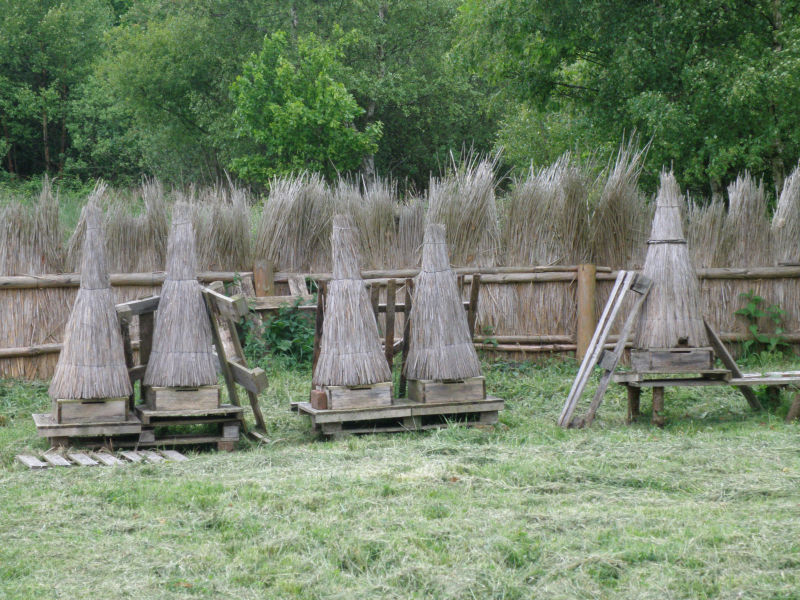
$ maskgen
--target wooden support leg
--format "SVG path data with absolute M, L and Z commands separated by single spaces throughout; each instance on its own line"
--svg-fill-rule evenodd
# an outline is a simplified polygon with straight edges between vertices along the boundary
M 799 417 L 800 417 L 800 392 L 796 392 L 794 398 L 793 402 L 787 414 L 786 419 L 786 424 L 790 423 Z
M 235 444 L 236 442 L 232 440 L 220 440 L 216 442 L 218 451 L 230 452 L 234 451 Z
M 640 416 L 640 406 L 641 388 L 628 385 L 627 389 L 628 409 L 627 422 L 630 423 L 635 420 Z
M 662 427 L 664 426 L 664 418 L 663 414 L 664 408 L 664 387 L 652 387 L 652 423 L 657 426 Z
M 55 436 L 49 438 L 50 443 L 52 448 L 65 448 L 69 447 L 70 443 L 70 437 L 65 437 Z

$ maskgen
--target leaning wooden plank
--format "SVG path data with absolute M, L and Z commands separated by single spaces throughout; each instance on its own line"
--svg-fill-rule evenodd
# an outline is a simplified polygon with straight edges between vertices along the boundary
M 727 368 L 732 372 L 734 378 L 742 378 L 743 375 L 737 364 L 715 331 L 710 326 L 704 318 L 705 328 L 712 346 L 723 364 Z M 763 407 L 753 391 L 749 387 L 741 386 L 736 386 L 746 399 L 752 410 L 761 411 Z
M 160 453 L 169 461 L 176 462 L 180 462 L 189 461 L 188 457 L 177 451 L 173 450 L 161 450 Z
M 116 466 L 125 464 L 125 463 L 109 453 L 104 451 L 93 452 L 92 457 L 94 458 L 103 464 L 107 466 Z
M 631 335 L 634 325 L 637 321 L 643 304 L 652 286 L 653 281 L 639 274 L 636 279 L 636 284 L 639 289 L 639 294 L 627 318 L 617 342 L 612 352 L 613 364 L 603 366 L 605 370 L 598 385 L 583 424 L 589 426 L 593 421 L 597 410 L 607 389 L 614 371 L 623 352 L 628 339 Z
M 265 390 L 268 386 L 268 380 L 266 374 L 263 369 L 257 367 L 253 368 L 249 368 L 237 362 L 229 360 L 229 364 L 234 380 L 246 390 L 251 393 L 258 394 Z
M 143 462 L 144 458 L 139 452 L 135 451 L 121 451 L 119 455 L 133 463 L 138 463 Z
M 214 302 L 220 314 L 225 318 L 229 318 L 235 322 L 238 322 L 243 317 L 247 315 L 249 311 L 245 297 L 241 295 L 230 297 L 224 295 L 208 287 L 204 287 L 203 292 L 207 294 L 210 300 Z
M 149 450 L 144 450 L 139 452 L 147 461 L 152 463 L 157 464 L 165 461 L 165 458 L 154 452 Z
M 231 363 L 234 379 L 245 388 L 256 423 L 256 428 L 266 431 L 266 426 L 257 395 L 267 388 L 268 382 L 265 372 L 259 368 L 249 369 L 246 364 L 246 358 L 238 334 L 235 323 L 230 319 L 226 320 L 236 358 L 239 363 Z
M 158 307 L 160 300 L 160 296 L 156 295 L 145 299 L 133 300 L 128 302 L 117 304 L 116 307 L 118 313 L 129 313 L 132 315 L 139 315 L 154 312 Z
M 67 467 L 72 466 L 72 463 L 67 460 L 59 454 L 51 452 L 48 452 L 43 455 L 43 459 L 51 465 L 59 467 Z
M 17 455 L 16 460 L 31 469 L 43 469 L 48 467 L 48 464 L 31 455 Z
M 74 462 L 79 466 L 97 466 L 99 463 L 86 454 L 81 452 L 70 452 L 72 453 L 67 453 L 67 457 Z

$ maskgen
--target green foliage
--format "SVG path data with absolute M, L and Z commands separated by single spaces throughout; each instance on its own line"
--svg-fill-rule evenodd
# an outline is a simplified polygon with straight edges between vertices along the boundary
M 790 346 L 782 335 L 784 333 L 783 320 L 785 313 L 776 303 L 763 308 L 761 307 L 765 302 L 764 298 L 757 295 L 752 291 L 746 293 L 742 293 L 738 296 L 745 301 L 745 305 L 733 313 L 744 317 L 748 324 L 748 331 L 752 337 L 742 343 L 742 353 L 744 357 L 762 353 L 769 355 L 782 352 Z M 765 318 L 771 322 L 773 327 L 773 332 L 761 331 L 759 321 Z
M 301 171 L 321 172 L 330 177 L 340 172 L 356 169 L 366 155 L 375 153 L 381 133 L 381 123 L 371 123 L 362 132 L 356 129 L 354 120 L 365 112 L 342 82 L 344 67 L 341 61 L 344 55 L 340 43 L 326 43 L 313 34 L 298 39 L 295 57 L 290 52 L 287 34 L 280 31 L 264 38 L 262 51 L 244 63 L 243 72 L 231 86 L 236 108 L 234 114 L 238 136 L 256 143 L 256 151 L 233 159 L 230 164 L 231 168 L 246 180 L 267 183 L 271 177 Z
M 307 365 L 313 356 L 314 340 L 314 327 L 308 316 L 298 309 L 303 300 L 298 298 L 293 305 L 285 304 L 265 319 L 263 326 L 254 319 L 245 320 L 243 325 L 244 333 L 244 350 L 247 358 L 255 364 L 261 363 L 267 355 L 286 357 L 296 364 Z

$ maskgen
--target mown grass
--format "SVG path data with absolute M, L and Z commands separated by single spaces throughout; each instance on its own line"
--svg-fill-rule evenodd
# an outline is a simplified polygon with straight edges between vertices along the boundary
M 800 578 L 800 425 L 784 425 L 779 413 L 751 414 L 736 390 L 721 388 L 667 390 L 667 425 L 662 431 L 643 422 L 625 427 L 623 390 L 611 388 L 594 426 L 588 431 L 563 431 L 554 424 L 577 367 L 573 362 L 551 361 L 542 365 L 485 365 L 490 391 L 508 401 L 495 429 L 456 428 L 419 434 L 371 435 L 327 443 L 312 437 L 306 422 L 288 411 L 288 401 L 307 394 L 309 373 L 283 366 L 270 368 L 270 388 L 261 401 L 269 424 L 269 444 L 244 443 L 235 454 L 196 453 L 188 463 L 31 472 L 13 463 L 13 456 L 24 449 L 42 449 L 28 414 L 47 407 L 46 387 L 36 384 L 0 383 L 0 530 L 0 597 L 9 598 L 638 598 L 799 598 Z

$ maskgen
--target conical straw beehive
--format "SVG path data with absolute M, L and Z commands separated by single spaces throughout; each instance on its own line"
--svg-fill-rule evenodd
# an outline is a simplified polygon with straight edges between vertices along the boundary
M 129 396 L 132 392 L 128 371 L 125 361 L 122 337 L 106 266 L 101 214 L 95 200 L 98 190 L 83 210 L 83 218 L 86 224 L 86 230 L 81 265 L 80 287 L 66 327 L 63 346 L 49 390 L 49 395 L 55 399 L 86 399 L 117 398 Z
M 428 224 L 425 231 L 423 250 L 422 269 L 415 279 L 413 302 L 410 318 L 410 347 L 405 369 L 407 379 L 426 380 L 447 380 L 481 376 L 480 364 L 471 340 L 465 311 L 459 292 L 456 277 L 450 267 L 444 225 L 438 224 Z
M 144 380 L 145 385 L 166 387 L 211 385 L 217 383 L 216 360 L 213 354 L 211 328 L 205 305 L 196 276 L 196 264 L 195 243 L 189 208 L 185 203 L 176 203 L 173 208 L 173 217 L 168 242 L 166 279 L 162 287 L 153 336 L 153 345 Z
M 691 261 L 687 244 L 682 231 L 682 199 L 679 187 L 672 173 L 663 172 L 644 266 L 642 273 L 653 281 L 653 286 L 643 305 L 638 331 L 634 340 L 634 348 L 641 349 L 691 347 L 704 347 L 709 345 L 702 318 L 699 281 Z
M 313 386 L 355 386 L 391 381 L 391 372 L 382 350 L 376 321 L 365 285 L 360 275 L 355 234 L 351 220 L 344 215 L 336 215 L 333 222 L 332 241 L 333 277 L 327 288 L 325 312 L 319 357 L 313 376 Z

